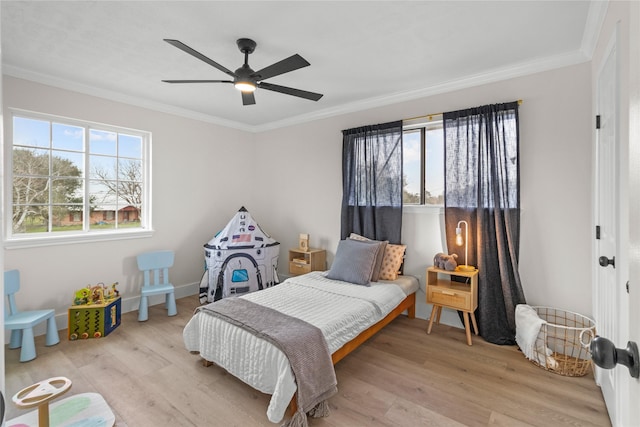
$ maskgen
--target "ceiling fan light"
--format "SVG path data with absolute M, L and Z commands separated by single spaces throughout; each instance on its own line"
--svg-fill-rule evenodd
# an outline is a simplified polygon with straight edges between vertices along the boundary
M 234 84 L 235 88 L 241 91 L 242 92 L 253 92 L 256 90 L 256 86 L 254 83 L 246 81 L 239 81 L 235 83 Z

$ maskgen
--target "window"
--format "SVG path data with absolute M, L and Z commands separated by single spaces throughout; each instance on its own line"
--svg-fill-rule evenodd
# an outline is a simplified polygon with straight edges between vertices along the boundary
M 128 234 L 150 230 L 149 193 L 149 149 L 151 134 L 146 132 L 21 111 L 12 111 L 12 143 L 8 157 L 10 166 L 5 169 L 11 172 L 6 182 L 12 186 L 12 197 L 7 203 L 12 220 L 10 224 L 5 224 L 8 242 L 44 238 L 49 240 L 53 237 L 70 240 L 80 237 L 91 238 L 101 235 Z
M 403 194 L 403 205 L 411 205 L 444 206 L 444 140 L 442 119 L 440 115 L 404 122 L 403 129 L 403 169 L 404 173 Z

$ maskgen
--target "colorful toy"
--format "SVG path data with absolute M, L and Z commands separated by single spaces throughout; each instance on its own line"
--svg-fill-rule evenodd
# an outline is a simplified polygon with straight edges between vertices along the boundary
M 14 395 L 12 400 L 18 409 L 29 409 L 37 407 L 37 410 L 32 411 L 6 422 L 6 426 L 13 427 L 37 427 L 64 426 L 105 427 L 115 425 L 115 416 L 102 396 L 96 393 L 83 393 L 64 398 L 50 405 L 51 401 L 59 397 L 71 388 L 72 382 L 66 377 L 53 377 L 25 388 Z
M 89 285 L 75 292 L 74 303 L 72 304 L 77 306 L 84 305 L 96 305 L 105 304 L 118 298 L 121 295 L 117 289 L 118 282 L 114 282 L 109 288 L 101 282 L 93 286 Z
M 117 288 L 118 282 L 114 282 L 109 288 L 101 282 L 95 285 L 89 285 L 75 292 L 75 296 L 73 305 L 68 312 L 68 336 L 69 340 L 73 340 L 93 338 L 99 338 L 107 335 L 120 325 L 121 317 L 121 305 L 120 294 Z
M 91 302 L 94 304 L 104 304 L 105 300 L 104 293 L 104 289 L 103 284 L 98 284 L 98 285 L 90 287 L 91 293 Z
M 103 304 L 96 304 L 70 307 L 68 311 L 68 340 L 73 340 L 105 337 L 118 327 L 121 322 L 121 299 L 118 297 Z
M 83 305 L 88 304 L 89 300 L 90 291 L 86 288 L 85 288 L 78 290 L 75 294 L 74 305 Z
M 111 288 L 108 292 L 107 300 L 108 299 L 115 299 L 115 298 L 120 296 L 120 294 L 116 287 L 119 283 L 118 282 L 114 282 L 111 286 Z

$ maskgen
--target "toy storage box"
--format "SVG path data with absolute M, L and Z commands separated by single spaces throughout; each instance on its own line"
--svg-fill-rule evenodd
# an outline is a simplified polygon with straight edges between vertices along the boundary
M 70 307 L 68 311 L 68 339 L 72 340 L 92 338 L 98 338 L 106 336 L 119 326 L 121 322 L 121 301 L 119 296 L 113 300 L 107 302 L 103 304 L 79 305 Z

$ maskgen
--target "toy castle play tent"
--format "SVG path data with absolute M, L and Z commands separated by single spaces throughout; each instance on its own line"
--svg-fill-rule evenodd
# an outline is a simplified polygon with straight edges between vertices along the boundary
M 225 227 L 218 233 L 205 245 L 205 258 L 207 270 L 204 275 L 200 287 L 200 302 L 204 304 L 235 295 L 240 295 L 272 286 L 278 283 L 277 268 L 279 249 L 279 243 L 265 233 L 253 219 L 248 211 L 243 206 Z

